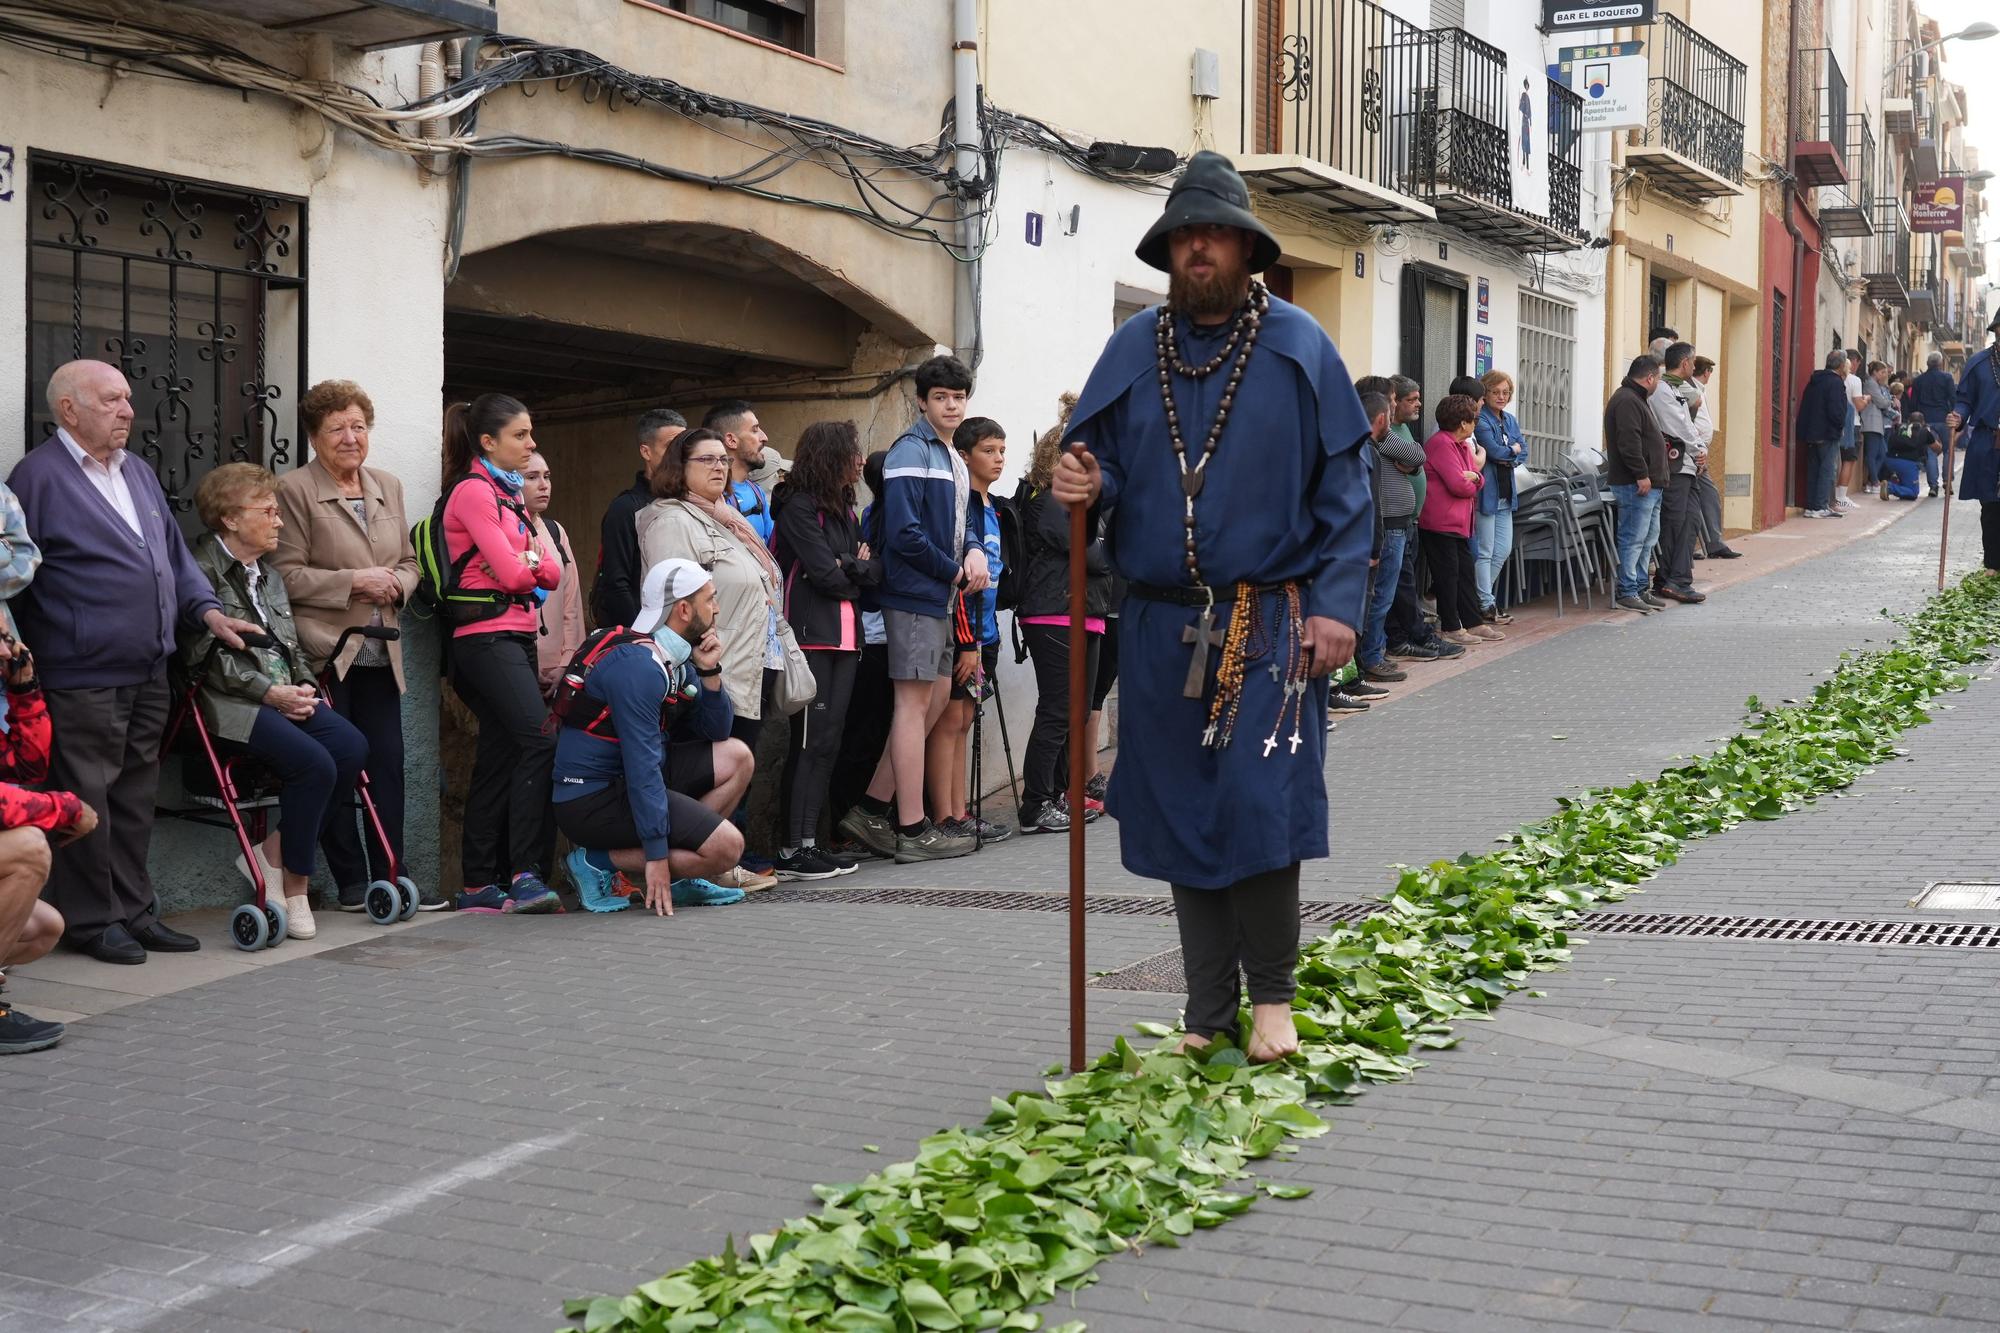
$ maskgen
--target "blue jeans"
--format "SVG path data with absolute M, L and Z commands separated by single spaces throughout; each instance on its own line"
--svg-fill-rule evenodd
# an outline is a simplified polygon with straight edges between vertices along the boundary
M 1891 458 L 1884 461 L 1884 477 L 1890 494 L 1898 499 L 1912 501 L 1919 496 L 1918 481 L 1919 465 L 1915 459 Z
M 1862 436 L 1862 481 L 1864 486 L 1875 485 L 1882 477 L 1887 452 L 1886 437 L 1882 432 L 1864 432 Z
M 1475 587 L 1482 611 L 1494 608 L 1497 600 L 1495 586 L 1513 549 L 1513 513 L 1511 509 L 1489 514 L 1476 512 L 1473 517 L 1473 540 Z
M 1923 460 L 1923 470 L 1928 489 L 1935 494 L 1939 488 L 1939 453 L 1926 451 Z
M 1371 584 L 1357 660 L 1363 668 L 1381 665 L 1387 649 L 1387 620 L 1390 608 L 1396 596 L 1409 530 L 1401 528 L 1385 528 L 1376 567 L 1371 573 Z
M 1619 553 L 1618 596 L 1623 597 L 1638 597 L 1646 588 L 1648 581 L 1648 559 L 1658 538 L 1663 490 L 1655 488 L 1640 496 L 1636 484 L 1619 484 L 1610 487 L 1617 502 L 1617 544 Z
M 1811 511 L 1825 511 L 1831 507 L 1838 464 L 1838 441 L 1806 443 L 1808 465 L 1806 495 L 1806 508 Z

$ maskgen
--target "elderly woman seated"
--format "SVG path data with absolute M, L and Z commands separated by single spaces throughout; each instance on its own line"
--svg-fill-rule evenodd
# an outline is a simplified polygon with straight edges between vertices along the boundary
M 209 530 L 193 544 L 194 557 L 213 585 L 226 615 L 260 625 L 272 644 L 232 651 L 205 629 L 182 642 L 182 662 L 200 686 L 199 703 L 204 723 L 214 737 L 240 746 L 268 766 L 282 782 L 279 828 L 260 853 L 266 863 L 279 862 L 290 937 L 309 940 L 316 932 L 307 897 L 317 842 L 330 812 L 344 809 L 369 749 L 361 733 L 321 699 L 302 655 L 284 582 L 268 563 L 282 526 L 273 474 L 254 464 L 234 463 L 218 467 L 202 480 L 196 492 L 196 511 Z

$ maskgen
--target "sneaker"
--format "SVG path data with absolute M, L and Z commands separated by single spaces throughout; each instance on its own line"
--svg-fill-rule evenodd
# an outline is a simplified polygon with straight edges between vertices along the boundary
M 1428 641 L 1428 645 L 1435 651 L 1435 656 L 1440 659 L 1449 659 L 1465 654 L 1465 645 L 1452 642 L 1441 636 L 1437 636 Z
M 963 821 L 975 834 L 979 840 L 988 843 L 997 843 L 1013 837 L 1015 830 L 1011 825 L 989 821 L 978 817 L 970 817 Z M 1085 790 L 1088 794 L 1088 783 Z
M 1373 685 L 1361 680 L 1355 680 L 1341 686 L 1339 692 L 1351 697 L 1363 699 L 1388 696 L 1391 692 L 1381 686 Z
M 4 1002 L 0 1002 L 0 1054 L 25 1053 L 52 1047 L 62 1039 L 66 1030 L 63 1024 L 49 1021 L 35 1019 L 13 1008 Z
M 1928 492 L 1929 498 L 1935 498 L 1939 496 L 1940 492 L 1938 488 L 1933 486 L 1929 488 Z
M 1614 603 L 1616 607 L 1636 612 L 1642 615 L 1651 615 L 1658 609 L 1638 596 L 1625 595 L 1617 598 Z
M 1842 510 L 1852 510 L 1858 507 L 1855 502 L 1851 497 L 1842 496 L 1835 503 L 1835 508 Z
M 815 847 L 801 847 L 788 855 L 782 853 L 773 861 L 772 874 L 778 881 L 785 882 L 829 880 L 843 873 L 831 862 L 823 858 Z
M 695 878 L 672 881 L 671 898 L 674 907 L 730 905 L 742 901 L 746 894 L 742 890 L 717 884 L 706 879 Z
M 1052 833 L 1066 833 L 1071 825 L 1067 811 L 1058 802 L 1049 802 L 1038 806 L 1025 806 L 1021 812 L 1020 827 L 1023 834 Z
M 864 844 L 844 834 L 840 834 L 830 841 L 819 845 L 820 853 L 837 864 L 846 863 L 858 867 L 860 862 L 876 858 L 880 855 Z
M 340 912 L 356 913 L 365 911 L 366 885 L 362 886 L 342 886 L 337 891 L 337 907 Z
M 1102 801 L 1096 800 L 1086 795 L 1084 803 L 1085 807 L 1085 824 L 1093 823 L 1104 814 L 1104 805 Z M 1063 803 L 1065 810 L 1069 810 L 1068 797 L 1064 796 Z
M 839 830 L 880 858 L 894 858 L 897 848 L 897 833 L 887 816 L 872 814 L 857 805 L 850 809 L 840 822 Z
M 900 864 L 949 859 L 965 856 L 974 850 L 974 841 L 971 837 L 950 835 L 936 824 L 927 820 L 915 835 L 898 834 L 895 860 Z
M 1490 625 L 1484 623 L 1469 628 L 1464 632 L 1475 638 L 1490 642 L 1504 641 L 1506 636 L 1502 631 Z
M 949 837 L 975 838 L 976 832 L 975 826 L 969 817 L 950 817 L 936 822 L 938 827 Z
M 506 891 L 506 897 L 509 904 L 504 910 L 510 914 L 537 914 L 558 913 L 564 910 L 560 898 L 539 876 L 530 871 L 515 877 Z
M 716 877 L 716 882 L 725 887 L 752 893 L 769 889 L 779 881 L 771 875 L 759 873 L 749 868 L 748 863 L 741 863 Z
M 615 889 L 619 876 L 613 871 L 607 871 L 589 862 L 586 849 L 576 847 L 565 856 L 565 866 L 583 907 L 592 913 L 609 913 L 624 910 L 631 905 L 630 898 Z
M 1801 512 L 1800 517 L 1806 519 L 1824 519 L 1831 516 L 1828 510 L 1820 509 L 1808 509 Z
M 1372 706 L 1365 701 L 1339 691 L 1335 691 L 1329 695 L 1328 707 L 1330 711 L 1368 711 Z
M 288 938 L 296 940 L 309 940 L 315 938 L 317 932 L 308 895 L 294 895 L 285 897 L 285 908 L 287 925 L 286 934 Z
M 1365 681 L 1391 683 L 1407 681 L 1407 673 L 1392 666 L 1386 660 L 1374 665 L 1361 667 L 1361 676 Z
M 1088 797 L 1101 801 L 1105 799 L 1108 788 L 1108 775 L 1100 772 L 1088 779 L 1085 788 L 1085 792 Z
M 1885 480 L 1880 483 L 1879 492 L 1879 500 L 1886 501 L 1890 498 L 1889 489 L 1889 483 Z
M 1424 644 L 1405 642 L 1391 647 L 1388 651 L 1388 656 L 1410 660 L 1434 660 L 1440 655 L 1434 648 Z
M 418 912 L 432 912 L 450 910 L 453 906 L 452 900 L 445 897 L 429 886 L 419 889 Z M 342 910 L 347 910 L 343 900 Z
M 486 914 L 503 914 L 514 910 L 505 890 L 496 884 L 489 884 L 476 889 L 466 889 L 457 896 L 456 911 Z
M 1640 600 L 1656 610 L 1666 609 L 1668 602 L 1652 590 L 1643 590 L 1639 595 Z
M 853 855 L 834 845 L 815 845 L 813 849 L 820 859 L 833 866 L 837 875 L 851 874 L 859 869 L 861 861 L 868 856 L 864 848 L 860 855 Z

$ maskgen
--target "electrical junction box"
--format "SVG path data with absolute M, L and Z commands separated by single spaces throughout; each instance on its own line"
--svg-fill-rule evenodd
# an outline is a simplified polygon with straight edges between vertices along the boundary
M 1195 51 L 1192 58 L 1191 91 L 1194 98 L 1202 100 L 1218 100 L 1221 93 L 1220 59 L 1217 51 L 1202 48 Z

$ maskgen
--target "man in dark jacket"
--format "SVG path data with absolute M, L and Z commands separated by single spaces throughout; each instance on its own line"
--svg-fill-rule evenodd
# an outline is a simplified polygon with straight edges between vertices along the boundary
M 1814 372 L 1804 388 L 1796 424 L 1796 438 L 1806 453 L 1807 469 L 1806 506 L 1802 516 L 1808 518 L 1843 517 L 1842 511 L 1833 507 L 1833 488 L 1838 462 L 1839 444 L 1849 406 L 1844 384 L 1847 362 L 1846 352 L 1836 349 L 1828 354 L 1824 368 Z
M 1942 422 L 1953 408 L 1957 385 L 1952 375 L 1944 368 L 1945 358 L 1941 352 L 1933 351 L 1928 356 L 1926 370 L 1914 378 L 1910 391 L 1915 410 L 1922 413 L 1926 422 L 1934 427 Z
M 1605 450 L 1609 482 L 1617 503 L 1617 536 L 1619 567 L 1616 606 L 1646 615 L 1662 608 L 1665 602 L 1647 598 L 1647 562 L 1659 536 L 1661 499 L 1670 480 L 1667 447 L 1648 401 L 1661 382 L 1662 362 L 1651 355 L 1640 355 L 1631 363 L 1626 377 L 1607 403 L 1604 422 Z
M 670 443 L 688 427 L 682 413 L 661 407 L 640 416 L 636 431 L 642 466 L 631 487 L 615 496 L 608 506 L 601 525 L 597 571 L 593 587 L 591 607 L 593 621 L 597 627 L 628 626 L 639 611 L 640 554 L 636 530 L 636 514 L 654 500 L 649 474 Z

